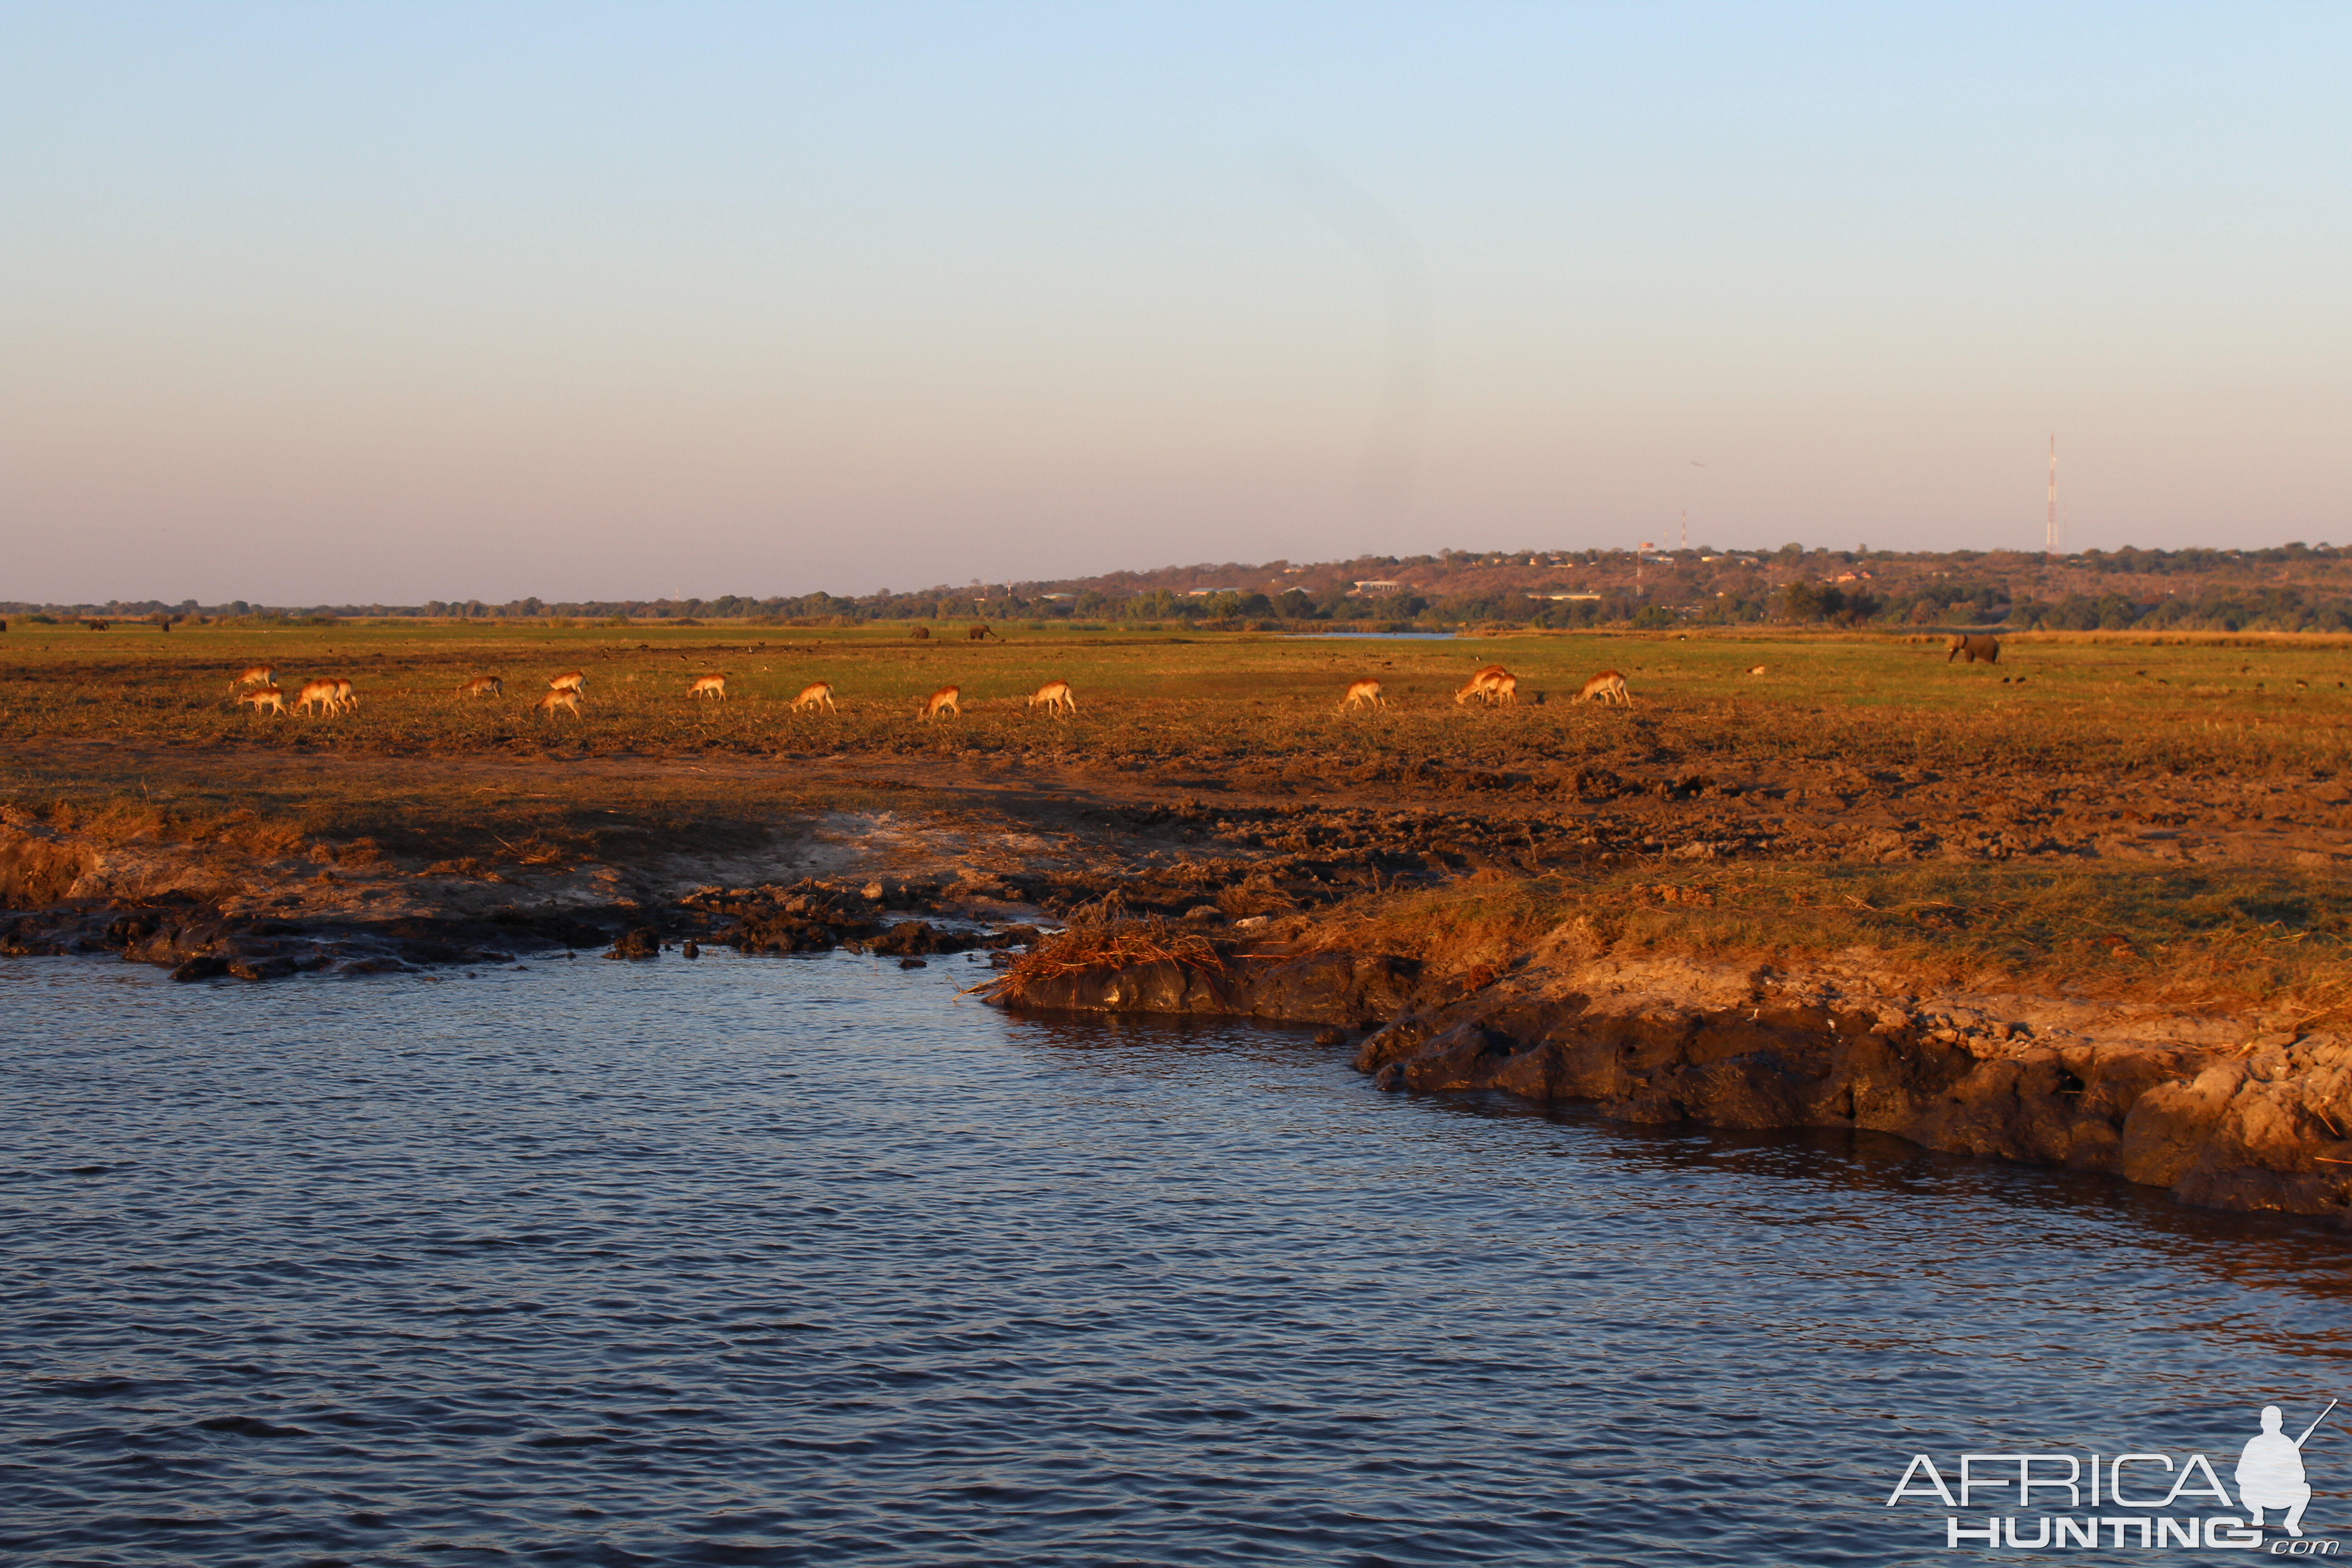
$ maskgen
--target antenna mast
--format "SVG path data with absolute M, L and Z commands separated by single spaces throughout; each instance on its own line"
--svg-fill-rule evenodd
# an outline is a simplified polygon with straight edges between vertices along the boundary
M 2047 506 L 2045 527 L 2045 559 L 2054 561 L 2060 553 L 2060 531 L 2055 495 L 2057 462 L 2054 431 L 2051 437 Z

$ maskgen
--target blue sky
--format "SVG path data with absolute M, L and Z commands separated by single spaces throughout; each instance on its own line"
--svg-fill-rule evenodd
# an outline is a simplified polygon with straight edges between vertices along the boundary
M 2352 540 L 2352 6 L 1507 6 L 0 5 L 0 530 L 12 539 L 0 597 L 328 601 L 873 590 L 1180 562 L 1669 540 L 1687 507 L 1695 543 L 2038 547 L 2046 441 L 2056 431 L 2072 545 Z

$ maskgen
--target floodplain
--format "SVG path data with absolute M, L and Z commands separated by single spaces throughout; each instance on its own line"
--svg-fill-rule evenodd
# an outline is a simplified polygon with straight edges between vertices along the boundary
M 2311 1024 L 2346 1014 L 2346 868 L 2352 865 L 2352 646 L 2323 637 L 2038 635 L 2005 638 L 1997 664 L 1949 661 L 1940 635 L 1665 633 L 1377 638 L 1003 626 L 974 641 L 962 626 L 572 626 L 520 621 L 12 627 L 0 640 L 0 804 L 19 828 L 239 867 L 247 890 L 291 919 L 352 902 L 373 876 L 513 900 L 563 876 L 596 875 L 640 905 L 675 892 L 679 877 L 773 865 L 930 879 L 1052 913 L 1110 897 L 1136 911 L 1316 912 L 1323 929 L 1416 948 L 1444 965 L 1491 970 L 1539 933 L 1574 920 L 1627 948 L 1786 962 L 1863 947 L 1928 983 L 2053 986 Z M 278 717 L 232 701 L 234 677 L 262 662 L 289 694 L 316 676 L 352 682 L 348 712 Z M 1454 700 L 1471 670 L 1496 662 L 1520 678 L 1516 705 Z M 577 668 L 587 678 L 580 715 L 534 710 L 551 676 Z M 1622 670 L 1631 710 L 1573 701 L 1588 675 Z M 1075 689 L 1075 717 L 1030 710 L 1025 697 L 1055 679 Z M 1381 680 L 1381 710 L 1336 710 L 1349 681 Z M 792 699 L 813 681 L 832 684 L 835 710 L 793 711 Z M 961 712 L 920 721 L 923 697 L 956 685 Z M 726 699 L 689 699 L 692 682 L 724 673 Z M 460 695 L 478 675 L 500 677 L 503 696 Z

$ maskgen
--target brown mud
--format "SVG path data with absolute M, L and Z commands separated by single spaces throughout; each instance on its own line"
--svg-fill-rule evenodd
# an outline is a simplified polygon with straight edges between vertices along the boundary
M 2338 940 L 2352 791 L 2324 771 L 1969 770 L 1733 751 L 1700 760 L 1629 727 L 1611 747 L 1473 748 L 1363 756 L 788 753 L 683 756 L 312 755 L 58 740 L 18 767 L 18 802 L 0 806 L 0 953 L 112 953 L 194 980 L 498 963 L 551 950 L 649 960 L 720 943 L 760 953 L 852 945 L 916 963 L 929 952 L 999 948 L 1007 1005 L 1091 1011 L 1242 1015 L 1323 1026 L 1386 1089 L 1585 1101 L 1629 1121 L 1885 1130 L 1933 1148 L 2106 1172 L 2201 1205 L 2352 1219 L 2345 1001 L 2303 938 Z M 2060 930 L 1996 879 L 2113 874 L 2137 880 L 2154 910 L 2251 876 L 2231 919 L 2305 968 L 2195 995 L 2164 991 L 2187 962 L 2139 923 Z M 1456 940 L 1381 925 L 1415 898 L 1493 893 L 1541 911 Z M 1794 946 L 1759 954 L 1727 921 L 1818 921 Z M 1958 878 L 1976 893 L 1890 900 L 1885 877 Z M 1122 930 L 1146 933 L 1140 960 L 1089 963 L 1085 944 Z M 1668 952 L 1659 932 L 1711 921 L 1718 935 Z M 170 804 L 149 810 L 127 794 L 128 781 L 163 781 Z M 1021 966 L 1058 945 L 1053 973 Z
M 1822 963 L 1793 969 L 1608 955 L 1575 931 L 1551 933 L 1504 978 L 1465 985 L 1403 956 L 1315 951 L 1311 941 L 1273 936 L 1132 963 L 1079 968 L 1000 990 L 999 1000 L 1027 1009 L 1252 1017 L 1326 1026 L 1321 1040 L 1356 1043 L 1355 1066 L 1385 1089 L 1417 1092 L 1500 1091 L 1539 1103 L 1583 1102 L 1617 1120 L 1742 1129 L 1842 1128 L 1893 1132 L 1931 1149 L 2098 1172 L 2159 1187 L 2197 1206 L 2308 1215 L 2352 1229 L 2352 1034 L 2249 1029 L 2242 1021 L 2085 999 L 2018 994 L 1923 993 L 1866 963 Z

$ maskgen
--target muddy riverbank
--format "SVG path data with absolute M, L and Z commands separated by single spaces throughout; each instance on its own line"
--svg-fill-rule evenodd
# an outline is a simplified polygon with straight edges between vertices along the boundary
M 2076 995 L 1921 991 L 1864 959 L 1780 967 L 1606 952 L 1580 930 L 1558 931 L 1486 983 L 1433 974 L 1422 962 L 1398 955 L 1314 951 L 1311 929 L 1293 938 L 1194 944 L 1177 957 L 1063 970 L 1000 988 L 999 1000 L 1024 1009 L 1207 1016 L 1235 1015 L 1325 1026 L 1324 1040 L 1355 1045 L 1354 1064 L 1386 1089 L 1423 1093 L 1494 1090 L 1543 1104 L 1585 1103 L 1619 1121 L 1744 1129 L 1844 1129 L 1890 1132 L 1933 1150 L 2102 1173 L 2158 1188 L 2200 1207 L 2302 1214 L 2352 1229 L 2352 1037 Z
M 996 949 L 1013 1005 L 1086 1012 L 1244 1016 L 1320 1026 L 1386 1089 L 1587 1102 L 1630 1122 L 1882 1130 L 1936 1149 L 2106 1173 L 2214 1207 L 2282 1210 L 2345 1223 L 2352 1188 L 2344 1076 L 2343 786 L 2332 778 L 2011 776 L 1997 782 L 1796 760 L 1707 773 L 1658 760 L 1482 769 L 1455 761 L 1399 760 L 1318 779 L 1202 755 L 1180 771 L 973 758 L 945 766 L 879 758 L 510 760 L 173 755 L 117 748 L 47 753 L 45 787 L 0 804 L 0 952 L 112 954 L 194 981 L 493 964 L 550 953 L 656 961 L 720 944 L 756 953 L 858 947 L 917 964 L 934 952 Z M 105 775 L 113 793 L 93 808 L 63 784 Z M 1060 924 L 1095 936 L 1045 942 L 1044 968 L 1017 958 Z M 1100 932 L 1129 944 L 1106 960 Z

